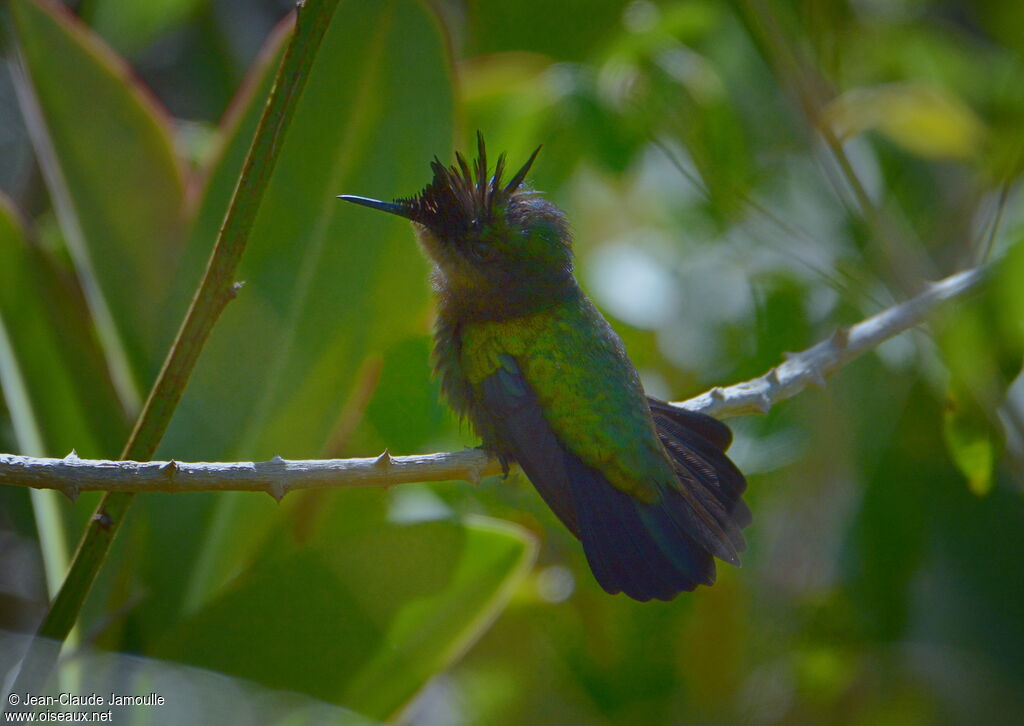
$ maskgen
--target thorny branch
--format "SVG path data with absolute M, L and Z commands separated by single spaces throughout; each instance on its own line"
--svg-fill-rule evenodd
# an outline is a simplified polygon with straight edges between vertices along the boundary
M 375 458 L 308 460 L 285 460 L 277 456 L 265 462 L 191 463 L 172 461 L 137 462 L 81 459 L 73 452 L 63 459 L 39 458 L 0 454 L 0 484 L 59 490 L 73 499 L 82 491 L 97 490 L 110 492 L 263 491 L 279 500 L 292 490 L 362 486 L 387 486 L 413 482 L 463 480 L 478 483 L 481 478 L 502 472 L 499 463 L 478 448 L 456 452 L 394 457 L 387 450 Z M 826 340 L 802 352 L 788 355 L 786 361 L 758 378 L 727 387 L 719 387 L 674 405 L 720 417 L 767 412 L 772 406 L 799 393 L 809 385 L 824 386 L 827 377 L 882 342 L 922 322 L 941 303 L 965 296 L 984 280 L 990 268 L 980 267 L 955 274 L 929 286 L 923 293 L 848 328 L 840 328 Z

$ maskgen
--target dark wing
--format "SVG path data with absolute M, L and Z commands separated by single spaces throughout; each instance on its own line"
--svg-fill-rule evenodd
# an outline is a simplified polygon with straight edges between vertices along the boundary
M 592 571 L 603 588 L 610 593 L 622 592 L 642 602 L 653 598 L 669 600 L 682 591 L 693 590 L 698 584 L 712 584 L 716 575 L 712 555 L 688 533 L 693 511 L 679 490 L 665 489 L 659 501 L 647 504 L 613 487 L 600 472 L 586 465 L 560 442 L 548 424 L 534 392 L 511 356 L 502 356 L 502 367 L 480 384 L 480 402 L 505 453 L 514 457 L 542 497 L 571 532 L 581 539 Z M 710 509 L 718 521 L 733 522 L 730 511 L 738 511 L 735 502 L 725 504 L 715 496 L 715 491 L 742 491 L 742 477 L 721 450 L 723 428 L 727 445 L 728 429 L 712 419 L 696 418 L 688 429 L 686 419 L 674 416 L 675 409 L 655 415 L 661 439 L 676 447 L 672 457 L 682 485 L 695 492 L 690 480 L 714 482 L 714 486 L 695 487 L 699 500 L 718 504 Z M 724 466 L 724 475 L 716 476 L 716 466 Z
M 502 453 L 510 454 L 518 463 L 547 504 L 563 523 L 576 537 L 580 537 L 569 485 L 566 452 L 545 420 L 535 395 L 522 375 L 514 359 L 503 355 L 502 367 L 481 383 L 482 404 L 489 417 L 488 428 L 508 449 Z

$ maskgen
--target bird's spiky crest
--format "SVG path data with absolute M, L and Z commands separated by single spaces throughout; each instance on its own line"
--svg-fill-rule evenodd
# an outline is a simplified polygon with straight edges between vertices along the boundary
M 417 195 L 395 201 L 403 216 L 422 224 L 444 237 L 457 237 L 487 224 L 492 220 L 494 210 L 506 202 L 518 190 L 540 150 L 539 146 L 523 166 L 503 188 L 501 182 L 506 156 L 502 152 L 497 161 L 493 175 L 489 177 L 485 145 L 482 135 L 478 132 L 478 156 L 472 169 L 463 154 L 456 152 L 456 164 L 447 167 L 435 157 L 431 165 L 434 176 L 431 182 Z

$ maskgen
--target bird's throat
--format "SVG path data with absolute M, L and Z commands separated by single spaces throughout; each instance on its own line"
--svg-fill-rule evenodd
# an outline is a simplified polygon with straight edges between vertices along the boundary
M 431 276 L 434 291 L 438 304 L 439 315 L 452 322 L 465 322 L 509 319 L 527 316 L 540 312 L 581 294 L 571 272 L 564 278 L 552 278 L 510 281 L 504 288 L 487 291 L 461 284 L 446 277 L 441 270 L 435 267 Z

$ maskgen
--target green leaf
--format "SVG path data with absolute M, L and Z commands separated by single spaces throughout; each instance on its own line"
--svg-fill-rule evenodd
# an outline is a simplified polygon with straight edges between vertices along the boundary
M 445 562 L 448 572 L 439 587 L 427 586 L 430 569 L 418 567 L 409 553 L 416 542 L 405 543 L 395 537 L 381 538 L 380 547 L 374 542 L 361 553 L 349 553 L 352 568 L 359 566 L 374 579 L 360 600 L 367 611 L 381 601 L 372 590 L 385 597 L 392 594 L 383 590 L 395 590 L 396 600 L 402 603 L 382 631 L 382 644 L 347 684 L 342 702 L 362 713 L 381 718 L 391 715 L 411 697 L 433 676 L 451 664 L 487 629 L 506 603 L 516 585 L 528 574 L 536 554 L 536 546 L 525 530 L 503 521 L 477 517 L 468 520 L 459 536 L 463 556 L 449 561 L 447 554 L 433 549 L 431 564 L 436 571 L 438 561 Z M 396 571 L 395 563 L 401 563 L 394 579 L 382 583 L 378 576 L 382 569 Z M 417 597 L 400 597 L 418 579 L 423 594 Z M 442 532 L 453 525 L 443 521 L 418 526 Z M 444 538 L 450 542 L 455 538 L 451 532 Z
M 95 30 L 122 53 L 131 56 L 142 50 L 159 35 L 179 25 L 202 4 L 202 0 L 153 0 L 126 3 L 119 0 L 93 0 L 86 3 L 83 13 Z
M 349 3 L 341 5 L 319 51 L 251 235 L 238 277 L 246 284 L 226 310 L 213 333 L 160 448 L 162 457 L 197 459 L 312 457 L 319 456 L 354 386 L 364 359 L 427 327 L 427 269 L 407 223 L 335 200 L 337 193 L 356 192 L 388 198 L 415 191 L 425 183 L 433 154 L 445 156 L 451 142 L 452 100 L 446 44 L 432 16 L 417 2 L 389 4 Z M 153 553 L 176 554 L 146 577 L 155 597 L 139 614 L 157 630 L 168 625 L 181 606 L 188 613 L 216 593 L 280 519 L 282 510 L 266 497 L 232 494 L 195 499 L 188 507 L 169 507 L 158 497 L 142 504 Z M 290 24 L 273 35 L 234 106 L 221 151 L 211 170 L 183 254 L 173 299 L 187 303 L 218 231 Z
M 0 304 L 0 379 L 21 452 L 32 456 L 63 456 L 74 448 L 83 457 L 113 457 L 127 432 L 127 423 L 109 377 L 90 320 L 84 310 L 81 293 L 71 278 L 61 272 L 45 252 L 30 244 L 11 204 L 0 194 Z
M 946 408 L 943 413 L 943 433 L 948 450 L 957 467 L 967 480 L 968 486 L 973 493 L 983 496 L 991 490 L 994 467 L 1002 448 L 1001 432 L 993 426 L 990 415 L 975 401 L 954 385 L 948 395 Z
M 154 651 L 159 655 L 339 703 L 367 715 L 382 719 L 394 714 L 434 675 L 448 666 L 485 630 L 529 569 L 536 550 L 532 538 L 518 527 L 493 520 L 477 518 L 465 523 L 438 521 L 404 526 L 384 523 L 357 531 L 323 530 L 313 546 L 272 548 L 234 581 L 222 594 L 164 638 Z
M 416 452 L 432 440 L 436 441 L 446 419 L 440 393 L 440 383 L 431 374 L 430 358 L 431 342 L 427 335 L 405 339 L 385 352 L 385 361 L 374 395 L 365 412 L 366 420 L 374 427 L 392 453 Z
M 177 266 L 178 271 L 168 297 L 168 306 L 174 310 L 186 308 L 200 281 L 216 237 L 240 174 L 287 43 L 294 29 L 294 15 L 290 14 L 271 33 L 232 100 L 217 130 L 213 151 L 205 167 L 199 170 L 200 184 L 199 199 L 188 225 L 188 235 Z M 172 316 L 165 316 L 161 323 L 164 327 L 161 336 L 171 338 L 182 321 Z
M 850 530 L 850 557 L 842 563 L 848 570 L 846 578 L 871 637 L 884 641 L 895 639 L 906 630 L 912 612 L 914 579 L 921 570 L 935 526 L 933 513 L 941 497 L 935 495 L 946 487 L 957 488 L 957 476 L 942 456 L 937 429 L 941 410 L 924 386 L 918 385 L 902 398 L 892 393 L 884 404 L 889 410 L 875 408 L 876 415 L 885 414 L 880 420 L 871 422 L 876 431 L 894 420 L 895 425 L 884 439 L 870 443 L 877 457 L 865 481 L 858 512 Z
M 985 495 L 990 491 L 995 468 L 1004 446 L 1004 432 L 997 412 L 1004 404 L 1010 385 L 1020 375 L 1022 360 L 1021 340 L 1009 330 L 1001 331 L 1006 309 L 999 298 L 999 286 L 1005 279 L 1001 270 L 991 285 L 969 300 L 947 311 L 934 322 L 942 359 L 949 372 L 949 381 L 943 413 L 943 435 L 949 455 L 966 480 L 971 491 L 978 495 Z
M 841 138 L 851 137 L 871 129 L 876 129 L 909 151 L 927 158 L 971 160 L 976 155 L 985 136 L 985 125 L 963 101 L 944 88 L 922 83 L 904 83 L 852 90 L 846 93 L 831 104 L 826 111 L 826 119 L 834 125 L 836 134 Z
M 580 60 L 602 42 L 614 37 L 619 28 L 619 21 L 625 2 L 621 0 L 572 0 L 568 2 L 537 4 L 514 2 L 489 2 L 485 0 L 472 0 L 468 4 L 468 18 L 472 31 L 466 34 L 473 46 L 474 56 L 505 51 L 524 51 L 542 53 L 557 59 Z
M 163 305 L 178 258 L 183 224 L 184 181 L 182 168 L 175 156 L 167 121 L 149 96 L 138 86 L 129 68 L 83 26 L 58 7 L 31 0 L 12 0 L 11 6 L 20 66 L 19 98 L 58 217 L 101 334 L 122 398 L 134 408 L 166 351 L 169 340 L 157 336 L 158 322 L 166 314 L 179 319 L 184 310 L 169 310 Z
M 452 92 L 446 44 L 432 15 L 417 2 L 348 3 L 341 6 L 318 53 L 255 225 L 238 276 L 245 284 L 213 333 L 160 450 L 175 456 L 224 457 L 316 456 L 326 441 L 364 358 L 425 327 L 428 294 L 427 269 L 406 222 L 340 202 L 334 196 L 347 192 L 387 198 L 416 192 L 428 179 L 430 158 L 449 155 L 452 124 Z M 189 245 L 208 250 L 221 218 L 203 211 L 189 237 Z
M 997 324 L 999 331 L 999 339 L 1019 353 L 1024 351 L 1024 295 L 1019 294 L 1024 287 L 1024 229 L 1016 233 L 1015 238 L 1005 257 L 996 267 L 993 283 L 996 299 L 994 305 L 998 311 Z

